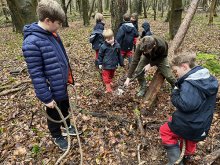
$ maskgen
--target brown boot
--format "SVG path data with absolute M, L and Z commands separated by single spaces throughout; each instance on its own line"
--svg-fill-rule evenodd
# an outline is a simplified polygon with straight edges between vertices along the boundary
M 111 93 L 112 91 L 111 85 L 110 84 L 106 84 L 106 89 L 105 93 Z

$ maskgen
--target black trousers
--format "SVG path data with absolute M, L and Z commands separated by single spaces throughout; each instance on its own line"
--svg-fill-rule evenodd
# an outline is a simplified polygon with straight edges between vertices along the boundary
M 64 126 L 63 122 L 61 123 L 55 123 L 51 121 L 48 118 L 47 120 L 48 128 L 53 138 L 57 138 L 57 137 L 61 136 L 61 126 Z M 69 115 L 69 111 L 68 111 L 70 106 L 69 104 L 69 100 L 67 99 L 68 100 L 56 101 L 57 105 L 60 109 L 64 117 L 68 116 Z M 61 120 L 60 116 L 58 112 L 55 108 L 49 108 L 47 107 L 46 111 L 47 113 L 52 119 L 57 120 Z M 70 126 L 70 119 L 68 119 L 70 118 L 66 119 L 67 125 Z

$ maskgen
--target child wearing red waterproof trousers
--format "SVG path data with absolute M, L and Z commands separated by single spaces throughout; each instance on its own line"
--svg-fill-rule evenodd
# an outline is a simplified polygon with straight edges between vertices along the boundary
M 176 111 L 172 114 L 172 118 L 169 119 L 165 124 L 160 127 L 160 134 L 162 141 L 162 143 L 166 149 L 169 162 L 168 165 L 172 165 L 179 159 L 180 155 L 180 151 L 182 148 L 183 139 L 186 143 L 185 157 L 189 157 L 195 153 L 196 147 L 196 143 L 205 139 L 207 136 L 211 125 L 216 102 L 216 97 L 218 90 L 218 82 L 216 78 L 211 75 L 207 69 L 200 66 L 195 66 L 195 54 L 189 53 L 181 53 L 172 60 L 172 68 L 176 73 L 178 80 L 172 93 L 171 98 L 172 104 L 176 107 Z M 180 165 L 184 164 L 184 158 L 182 163 L 180 161 Z
M 118 65 L 123 66 L 124 66 L 123 61 L 123 59 L 120 52 L 120 45 L 114 39 L 114 35 L 112 30 L 110 29 L 108 29 L 103 31 L 103 35 L 105 39 L 105 41 L 102 45 L 99 50 L 98 59 L 98 63 L 99 69 L 102 69 L 102 77 L 104 82 L 106 86 L 106 93 L 108 92 L 112 92 L 112 90 L 111 85 L 113 84 L 112 81 L 116 69 Z
M 136 44 L 137 39 L 136 39 L 139 35 L 137 30 L 133 24 L 131 23 L 130 18 L 130 14 L 127 13 L 123 15 L 123 21 L 124 21 L 121 25 L 117 33 L 116 38 L 117 42 L 120 44 L 121 48 L 121 54 L 123 58 L 123 59 L 127 57 L 128 57 L 129 66 L 131 63 L 133 54 L 132 50 L 134 46 L 134 42 Z
M 100 48 L 104 41 L 104 38 L 102 34 L 104 29 L 105 23 L 104 25 L 103 19 L 104 19 L 102 14 L 100 13 L 96 13 L 95 18 L 96 24 L 93 29 L 93 31 L 90 36 L 89 39 L 89 41 L 92 45 L 92 49 L 94 49 L 96 53 L 95 58 L 95 66 L 99 67 L 97 65 L 98 53 Z

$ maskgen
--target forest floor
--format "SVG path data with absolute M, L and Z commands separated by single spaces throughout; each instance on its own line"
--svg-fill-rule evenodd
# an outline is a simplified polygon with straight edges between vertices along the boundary
M 70 23 L 70 28 L 62 28 L 59 32 L 68 53 L 76 84 L 78 103 L 73 115 L 77 116 L 77 127 L 84 132 L 80 137 L 82 145 L 83 157 L 83 164 L 93 165 L 97 164 L 108 165 L 134 165 L 138 164 L 138 155 L 137 148 L 141 141 L 141 135 L 135 118 L 134 111 L 137 104 L 140 110 L 147 143 L 145 149 L 141 148 L 139 153 L 142 161 L 146 161 L 148 165 L 157 165 L 166 164 L 167 160 L 165 152 L 161 144 L 161 140 L 159 134 L 159 128 L 175 110 L 170 102 L 170 86 L 166 81 L 157 96 L 157 101 L 154 107 L 147 110 L 144 101 L 136 97 L 136 93 L 138 88 L 137 82 L 133 83 L 122 96 L 108 94 L 104 94 L 105 89 L 102 83 L 100 75 L 94 65 L 94 53 L 88 41 L 88 37 L 92 30 L 94 22 L 92 21 L 90 26 L 86 27 L 82 26 L 82 21 L 75 20 Z M 47 128 L 46 117 L 41 113 L 42 109 L 42 104 L 36 99 L 32 85 L 25 80 L 29 80 L 21 48 L 23 35 L 13 33 L 11 27 L 0 29 L 0 72 L 0 111 L 0 164 L 54 164 L 62 154 L 52 141 Z M 215 55 L 219 61 L 220 51 L 220 17 L 215 17 L 213 26 L 207 26 L 208 18 L 203 14 L 196 14 L 183 43 L 182 48 L 188 50 L 193 50 L 199 53 L 210 55 Z M 198 143 L 198 148 L 195 154 L 194 159 L 190 164 L 196 165 L 201 164 L 203 157 L 220 148 L 220 95 L 218 92 L 217 106 L 209 136 L 205 141 Z M 65 164 L 79 164 L 80 160 L 79 147 L 76 137 L 71 138 L 72 145 L 70 151 L 64 160 Z M 147 19 L 149 20 L 153 33 L 167 39 L 168 37 L 168 24 L 161 19 L 155 21 L 151 18 Z M 115 89 L 123 82 L 127 71 L 122 68 L 118 68 L 114 79 Z M 148 82 L 152 79 L 155 68 L 152 68 L 147 76 Z M 110 27 L 110 19 L 106 19 L 106 27 Z M 11 89 L 18 89 L 8 94 L 3 93 Z M 216 71 L 212 72 L 220 79 L 220 74 Z M 140 30 L 144 19 L 140 19 L 139 24 Z M 203 64 L 207 59 L 199 61 Z M 219 164 L 219 161 L 213 164 Z

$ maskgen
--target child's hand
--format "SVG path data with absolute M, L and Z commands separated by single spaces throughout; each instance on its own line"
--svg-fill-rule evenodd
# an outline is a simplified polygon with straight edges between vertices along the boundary
M 55 103 L 54 99 L 53 101 L 49 102 L 51 103 L 45 104 L 48 108 L 52 108 L 53 109 L 54 108 L 56 103 Z
M 102 69 L 102 65 L 99 65 L 99 69 Z

